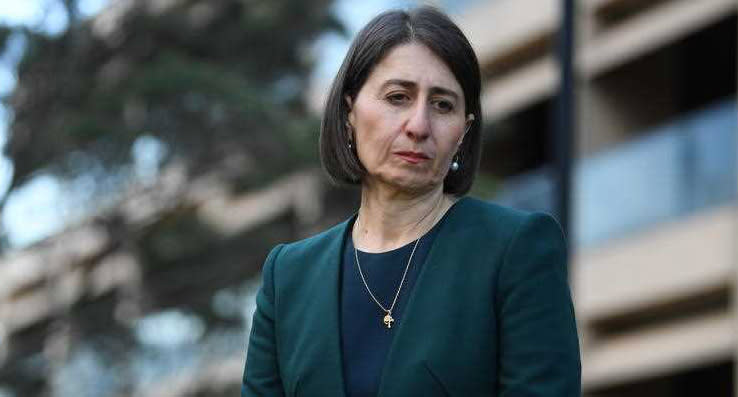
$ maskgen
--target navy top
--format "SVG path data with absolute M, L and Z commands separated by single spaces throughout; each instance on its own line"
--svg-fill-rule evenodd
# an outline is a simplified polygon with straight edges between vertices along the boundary
M 357 267 L 354 251 L 354 245 L 350 234 L 345 240 L 341 273 L 341 336 L 342 362 L 347 396 L 352 397 L 377 396 L 381 374 L 394 335 L 402 322 L 404 308 L 439 229 L 451 209 L 449 209 L 440 221 L 419 240 L 403 286 L 392 313 L 394 321 L 390 329 L 382 322 L 386 313 L 379 307 L 366 290 Z M 372 292 L 385 308 L 389 309 L 396 293 L 411 254 L 415 240 L 406 245 L 390 251 L 379 253 L 370 253 L 358 251 L 359 262 L 367 283 Z M 352 230 L 353 221 L 347 229 Z

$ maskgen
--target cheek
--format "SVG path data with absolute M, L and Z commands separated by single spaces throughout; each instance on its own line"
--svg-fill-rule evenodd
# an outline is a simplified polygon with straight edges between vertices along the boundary
M 439 151 L 439 157 L 451 159 L 456 153 L 464 134 L 464 129 L 463 124 L 453 123 L 450 125 L 446 126 L 448 133 L 440 143 L 438 147 Z
M 379 161 L 388 152 L 391 147 L 397 128 L 393 128 L 394 124 L 392 116 L 382 111 L 381 107 L 376 105 L 364 105 L 361 109 L 357 109 L 356 116 L 356 130 L 358 145 L 360 156 L 364 161 Z

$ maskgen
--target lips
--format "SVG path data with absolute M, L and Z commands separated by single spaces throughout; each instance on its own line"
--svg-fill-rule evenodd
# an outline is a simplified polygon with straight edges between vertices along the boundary
M 398 151 L 400 152 L 395 152 L 395 156 L 396 155 L 400 157 L 406 161 L 411 163 L 416 164 L 429 159 L 430 157 L 423 152 L 405 151 Z

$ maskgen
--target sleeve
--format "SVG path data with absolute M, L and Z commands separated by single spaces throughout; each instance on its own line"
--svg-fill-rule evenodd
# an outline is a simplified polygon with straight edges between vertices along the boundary
M 536 213 L 529 216 L 521 223 L 508 246 L 498 278 L 497 300 L 498 314 L 498 385 L 500 397 L 565 397 L 581 395 L 581 368 L 579 346 L 574 309 L 568 284 L 566 244 L 560 226 L 551 216 Z
M 274 263 L 283 246 L 279 245 L 271 251 L 266 260 L 262 270 L 263 283 L 257 294 L 256 301 L 256 309 L 253 316 L 249 341 L 247 349 L 247 355 L 242 384 L 241 397 L 270 396 L 284 396 L 284 391 L 280 374 L 275 333 L 275 304 L 274 281 Z

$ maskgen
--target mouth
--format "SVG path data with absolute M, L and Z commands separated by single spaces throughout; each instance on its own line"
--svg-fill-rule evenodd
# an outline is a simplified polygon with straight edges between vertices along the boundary
M 405 151 L 394 152 L 394 154 L 406 161 L 413 164 L 417 164 L 424 161 L 428 160 L 431 158 L 423 152 Z

